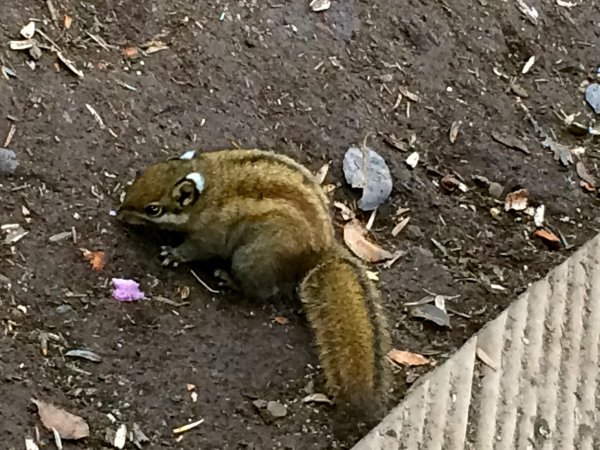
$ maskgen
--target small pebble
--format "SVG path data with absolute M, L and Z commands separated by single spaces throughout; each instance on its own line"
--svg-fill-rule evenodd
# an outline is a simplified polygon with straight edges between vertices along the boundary
M 279 418 L 284 417 L 287 415 L 287 409 L 285 406 L 278 402 L 274 401 L 269 401 L 267 405 L 267 409 L 270 414 L 275 418 Z
M 12 174 L 16 169 L 18 165 L 18 161 L 17 161 L 15 152 L 9 149 L 4 148 L 0 148 L 0 174 Z
M 489 187 L 489 193 L 492 197 L 496 198 L 500 198 L 504 190 L 504 187 L 500 184 L 496 182 L 492 182 Z

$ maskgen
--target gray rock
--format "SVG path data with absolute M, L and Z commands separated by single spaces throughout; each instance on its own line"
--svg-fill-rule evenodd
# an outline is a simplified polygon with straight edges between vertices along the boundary
M 585 95 L 586 100 L 588 103 L 594 110 L 596 114 L 600 114 L 600 85 L 596 83 L 592 83 L 586 88 Z
M 344 157 L 343 164 L 343 169 L 346 180 L 352 187 L 362 189 L 362 196 L 357 205 L 361 210 L 368 211 L 373 210 L 385 202 L 391 193 L 392 189 L 392 182 L 390 170 L 385 161 L 380 155 L 370 148 L 366 147 L 366 161 L 363 162 L 363 153 L 360 148 L 354 147 L 350 147 L 347 151 Z
M 10 174 L 14 173 L 18 165 L 18 161 L 17 161 L 15 152 L 9 149 L 4 148 L 0 148 L 0 175 L 5 174 Z

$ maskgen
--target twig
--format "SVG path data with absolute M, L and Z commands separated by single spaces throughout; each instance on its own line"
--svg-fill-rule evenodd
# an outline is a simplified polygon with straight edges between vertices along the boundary
M 13 138 L 16 131 L 16 126 L 13 124 L 11 124 L 11 126 L 5 141 L 3 147 L 8 148 Z
M 219 291 L 214 289 L 209 286 L 192 270 L 190 270 L 191 273 L 198 282 L 206 289 L 210 292 L 213 293 L 217 294 L 220 292 Z
M 49 11 L 51 18 L 55 23 L 57 26 L 58 27 L 59 26 L 58 17 L 56 10 L 51 0 L 46 0 L 46 5 Z

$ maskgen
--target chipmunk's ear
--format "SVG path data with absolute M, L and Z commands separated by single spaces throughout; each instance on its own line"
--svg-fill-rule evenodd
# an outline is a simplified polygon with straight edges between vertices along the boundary
M 195 202 L 200 194 L 204 189 L 204 178 L 199 172 L 193 172 L 189 174 L 175 185 L 172 192 L 172 196 L 179 205 L 183 207 L 188 206 Z

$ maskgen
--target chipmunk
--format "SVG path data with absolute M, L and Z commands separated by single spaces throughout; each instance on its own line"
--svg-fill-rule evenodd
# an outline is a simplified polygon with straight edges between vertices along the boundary
M 228 260 L 231 266 L 228 275 L 235 288 L 252 298 L 267 300 L 277 296 L 298 293 L 309 324 L 313 328 L 327 391 L 336 401 L 370 417 L 379 416 L 383 410 L 389 385 L 389 365 L 386 356 L 391 344 L 377 289 L 367 277 L 363 264 L 336 241 L 330 210 L 330 201 L 312 172 L 289 157 L 273 152 L 255 149 L 235 149 L 197 153 L 191 150 L 180 157 L 162 161 L 148 167 L 130 184 L 116 217 L 128 224 L 148 225 L 184 233 L 184 243 L 175 248 L 163 247 L 161 254 L 165 265 L 217 258 Z

